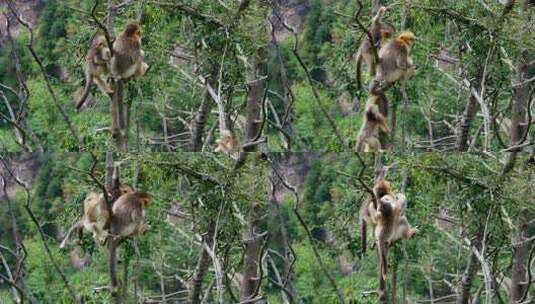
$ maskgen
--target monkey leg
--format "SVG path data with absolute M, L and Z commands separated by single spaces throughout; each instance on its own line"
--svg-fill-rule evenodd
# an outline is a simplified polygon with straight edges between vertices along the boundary
M 377 152 L 382 150 L 380 140 L 375 137 L 372 136 L 366 140 L 364 147 L 364 152 Z

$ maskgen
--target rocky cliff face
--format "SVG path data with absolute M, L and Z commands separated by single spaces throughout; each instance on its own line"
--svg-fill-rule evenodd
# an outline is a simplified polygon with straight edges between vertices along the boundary
M 19 14 L 21 15 L 22 19 L 32 24 L 36 24 L 38 18 L 41 11 L 44 6 L 44 0 L 17 0 L 13 1 Z M 10 19 L 6 19 L 6 17 L 4 14 L 0 14 L 0 39 L 4 38 L 7 34 L 7 21 L 11 21 L 11 33 L 14 37 L 18 36 L 21 30 L 22 30 L 22 26 L 8 13 L 6 0 L 0 0 L 0 11 L 5 11 Z
M 282 21 L 288 26 L 298 33 L 303 30 L 303 25 L 306 15 L 309 10 L 309 0 L 279 0 L 275 2 L 277 2 L 279 9 L 276 14 L 281 17 Z M 271 19 L 275 28 L 275 38 L 277 42 L 279 42 L 291 34 L 283 25 L 281 21 L 274 15 Z
M 16 177 L 30 188 L 41 165 L 41 155 L 38 153 L 15 153 L 9 154 L 3 156 L 6 160 L 9 169 Z M 0 182 L 0 203 L 4 198 L 3 186 L 2 182 L 6 182 L 6 192 L 9 197 L 13 197 L 17 190 L 22 189 L 9 174 L 3 164 L 0 164 L 0 176 L 7 180 Z

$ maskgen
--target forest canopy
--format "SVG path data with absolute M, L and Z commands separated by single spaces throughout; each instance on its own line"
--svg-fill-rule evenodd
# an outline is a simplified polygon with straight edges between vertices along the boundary
M 535 0 L 2 0 L 0 8 L 0 303 L 167 303 L 394 304 L 398 303 L 519 304 L 535 303 L 535 126 Z
M 393 32 L 376 42 L 376 52 L 404 30 L 415 34 L 409 50 L 414 70 L 408 79 L 384 90 L 385 104 L 381 109 L 388 130 L 381 137 L 381 149 L 398 151 L 462 151 L 485 152 L 530 150 L 533 145 L 534 37 L 534 11 L 530 1 L 436 1 L 432 0 L 360 1 L 290 0 L 250 1 L 217 1 L 191 0 L 172 3 L 161 1 L 112 1 L 72 0 L 65 1 L 9 0 L 2 5 L 0 68 L 2 122 L 0 126 L 2 145 L 7 151 L 32 151 L 44 146 L 69 151 L 116 149 L 134 151 L 219 151 L 221 140 L 235 139 L 234 148 L 246 150 L 257 146 L 266 151 L 353 151 L 368 108 L 367 99 L 375 94 L 368 88 L 378 76 L 369 76 L 383 65 L 371 69 L 357 60 L 361 44 L 369 40 L 374 18 L 382 4 L 386 7 L 380 21 L 392 26 Z M 139 21 L 144 60 L 150 67 L 143 76 L 123 83 L 115 92 L 105 94 L 92 85 L 85 103 L 75 107 L 87 82 L 84 78 L 85 57 L 95 35 L 105 34 L 111 45 L 130 21 Z M 104 74 L 104 80 L 117 87 L 115 78 Z

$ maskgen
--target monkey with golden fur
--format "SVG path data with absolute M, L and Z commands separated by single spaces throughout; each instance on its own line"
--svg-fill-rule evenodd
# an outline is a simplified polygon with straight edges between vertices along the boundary
M 406 203 L 406 198 L 404 194 L 397 194 L 393 192 L 390 183 L 382 179 L 376 183 L 373 190 L 376 200 L 376 206 L 372 198 L 368 199 L 361 207 L 360 215 L 361 223 L 361 254 L 363 255 L 366 251 L 366 226 L 370 223 L 373 229 L 375 240 L 380 257 L 380 267 L 382 279 L 385 279 L 387 270 L 387 246 L 389 246 L 399 239 L 409 239 L 417 232 L 417 228 L 410 225 L 405 215 Z
M 92 46 L 88 51 L 85 58 L 86 62 L 84 71 L 86 84 L 81 97 L 76 104 L 76 109 L 79 110 L 85 102 L 89 94 L 90 89 L 93 83 L 96 83 L 98 87 L 102 92 L 104 94 L 111 94 L 114 92 L 107 83 L 105 78 L 102 78 L 109 74 L 109 70 L 108 65 L 111 58 L 111 52 L 107 43 L 106 38 L 102 35 L 97 35 L 92 42 Z
M 372 152 L 379 151 L 386 148 L 380 140 L 380 135 L 381 133 L 385 134 L 389 132 L 386 122 L 385 116 L 380 112 L 381 108 L 386 108 L 382 110 L 387 112 L 387 104 L 385 107 L 385 100 L 376 95 L 371 95 L 366 104 L 364 119 L 357 138 L 357 143 L 355 148 L 357 152 Z
M 240 152 L 241 148 L 239 141 L 235 138 L 230 130 L 224 130 L 221 135 L 221 137 L 217 140 L 216 141 L 217 146 L 215 150 L 213 151 L 218 152 L 222 152 L 227 154 L 231 154 Z
M 379 50 L 379 63 L 377 64 L 376 75 L 370 86 L 371 87 L 370 91 L 375 95 L 379 91 L 383 91 L 390 86 L 399 81 L 403 82 L 412 76 L 415 69 L 413 61 L 410 55 L 410 48 L 415 37 L 413 33 L 409 31 L 404 31 L 395 38 L 385 45 Z
M 375 46 L 376 51 L 378 52 L 387 40 L 391 38 L 395 30 L 394 26 L 389 23 L 383 22 L 382 19 L 386 9 L 383 5 L 378 11 L 372 20 L 372 22 L 368 30 L 372 38 L 374 43 L 372 43 L 367 35 L 359 47 L 356 58 L 357 68 L 357 87 L 360 91 L 362 89 L 361 70 L 362 61 L 364 61 L 368 68 L 370 76 L 375 76 L 375 65 L 376 67 L 375 57 L 373 53 L 372 45 Z
M 70 228 L 60 246 L 61 249 L 65 247 L 73 232 L 82 228 L 86 230 L 87 232 L 92 233 L 95 243 L 102 244 L 104 243 L 108 235 L 107 227 L 109 224 L 110 215 L 107 208 L 105 199 L 103 193 L 89 192 L 83 202 L 84 212 L 82 219 L 77 222 Z M 129 193 L 133 192 L 132 187 L 126 184 L 121 184 L 119 190 L 121 194 Z
M 144 53 L 141 47 L 141 28 L 138 22 L 129 22 L 124 31 L 118 36 L 113 45 L 113 49 L 114 53 L 111 59 L 111 75 L 116 79 L 128 79 L 132 77 L 141 77 L 146 73 L 148 66 L 144 61 Z

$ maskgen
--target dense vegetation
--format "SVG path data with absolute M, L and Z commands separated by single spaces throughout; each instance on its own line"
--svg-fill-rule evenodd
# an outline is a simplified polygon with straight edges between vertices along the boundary
M 454 303 L 459 304 L 534 303 L 535 235 L 535 131 L 535 3 L 531 0 L 179 0 L 0 0 L 0 287 L 0 303 L 318 303 Z M 387 107 L 377 110 L 385 117 L 388 130 L 376 135 L 384 150 L 377 153 L 353 153 L 362 124 L 369 120 L 373 78 L 367 68 L 362 69 L 363 88 L 357 86 L 357 54 L 381 5 L 387 7 L 382 21 L 393 25 L 397 34 L 411 30 L 416 36 L 409 51 L 416 68 L 413 76 L 384 90 Z M 114 92 L 102 93 L 94 84 L 82 109 L 75 109 L 85 85 L 84 70 L 86 55 L 96 35 L 104 34 L 109 42 L 117 41 L 130 23 L 139 22 L 144 59 L 150 67 L 141 78 L 106 77 Z M 131 219 L 145 219 L 150 226 L 144 233 L 136 229 L 123 239 L 112 233 L 102 245 L 87 231 L 66 237 L 67 231 L 83 217 L 86 197 L 102 197 L 104 211 L 112 214 L 103 229 L 111 233 L 120 213 L 113 210 L 127 184 L 141 197 L 152 197 L 141 217 L 128 208 Z M 367 252 L 363 252 L 361 207 L 380 203 L 393 208 L 396 220 L 405 217 L 417 231 L 415 235 L 388 245 L 386 276 L 381 276 L 377 242 L 388 210 L 371 219 L 377 227 L 368 226 Z M 383 200 L 372 189 L 383 178 L 391 183 L 393 191 Z M 398 205 L 402 193 L 407 197 L 407 206 Z
M 141 236 L 123 243 L 119 251 L 119 275 L 127 285 L 126 302 L 141 302 L 182 302 L 191 299 L 202 258 L 201 241 L 211 245 L 215 257 L 206 259 L 206 272 L 200 280 L 201 296 L 208 302 L 239 303 L 245 272 L 244 251 L 251 240 L 250 229 L 255 226 L 252 240 L 258 241 L 259 285 L 254 297 L 257 301 L 273 303 L 339 303 L 343 300 L 352 303 L 373 303 L 377 301 L 377 257 L 373 249 L 360 259 L 359 207 L 368 196 L 358 177 L 363 168 L 362 181 L 371 185 L 373 177 L 373 158 L 364 159 L 365 168 L 356 156 L 342 154 L 270 154 L 266 156 L 252 153 L 238 169 L 226 158 L 210 154 L 185 154 L 118 155 L 115 161 L 121 161 L 121 181 L 151 193 L 154 199 L 146 211 L 150 229 Z M 466 293 L 466 301 L 478 299 L 484 303 L 513 303 L 508 300 L 515 287 L 516 263 L 520 263 L 524 276 L 532 264 L 535 172 L 532 166 L 520 166 L 505 174 L 500 163 L 490 158 L 465 155 L 420 154 L 403 157 L 391 155 L 383 158 L 387 180 L 391 181 L 395 191 L 404 192 L 408 199 L 407 219 L 420 230 L 413 238 L 394 244 L 389 253 L 389 291 L 397 290 L 397 301 L 443 300 L 452 303 Z M 1 205 L 2 258 L 10 265 L 18 265 L 17 258 L 23 256 L 19 285 L 40 303 L 70 303 L 74 301 L 53 266 L 53 262 L 63 271 L 75 294 L 89 303 L 111 302 L 108 286 L 107 247 L 95 244 L 90 235 L 85 234 L 81 242 L 75 241 L 64 249 L 58 247 L 66 229 L 80 217 L 81 203 L 86 193 L 98 189 L 90 174 L 101 181 L 104 175 L 104 154 L 97 158 L 99 164 L 91 174 L 93 159 L 88 154 L 61 154 L 27 155 L 36 168 L 35 179 L 28 177 L 29 209 L 37 219 L 44 236 L 42 240 L 26 209 L 23 187 L 16 185 L 6 168 L 28 168 L 17 156 L 3 158 L 3 176 L 8 183 L 11 200 Z M 0 293 L 0 299 L 12 299 L 14 293 L 5 284 Z M 14 232 L 25 249 L 17 253 Z M 43 242 L 50 248 L 51 256 L 46 253 Z M 533 299 L 528 291 L 525 304 Z M 4 268 L 0 274 L 8 276 Z M 295 186 L 297 197 L 291 191 Z
M 94 34 L 102 31 L 96 21 L 106 26 L 112 37 L 119 34 L 128 20 L 139 20 L 143 27 L 143 46 L 150 69 L 145 77 L 127 84 L 123 100 L 129 116 L 126 133 L 130 150 L 152 151 L 213 150 L 222 130 L 218 124 L 218 113 L 224 113 L 227 127 L 243 143 L 255 141 L 247 137 L 248 103 L 262 121 L 255 139 L 263 149 L 271 151 L 341 151 L 353 148 L 362 120 L 367 91 L 356 87 L 354 57 L 360 43 L 366 35 L 358 23 L 368 27 L 374 8 L 370 3 L 389 5 L 384 21 L 392 23 L 398 31 L 410 28 L 417 36 L 411 52 L 417 68 L 416 74 L 405 84 L 408 99 L 402 98 L 399 86 L 388 90 L 390 136 L 393 149 L 397 151 L 446 150 L 494 151 L 508 148 L 516 151 L 528 148 L 533 135 L 531 127 L 534 67 L 533 63 L 534 35 L 533 8 L 511 0 L 506 4 L 450 0 L 390 1 L 336 1 L 314 0 L 228 2 L 199 0 L 170 4 L 160 1 L 129 1 L 115 9 L 97 1 L 48 1 L 35 8 L 39 17 L 33 20 L 33 49 L 43 65 L 57 103 L 45 85 L 42 74 L 27 47 L 30 32 L 16 21 L 11 11 L 3 7 L 12 28 L 13 44 L 7 34 L 3 34 L 0 66 L 5 102 L 1 105 L 4 115 L 0 136 L 3 145 L 8 151 L 33 150 L 40 146 L 72 151 L 95 149 L 102 151 L 115 146 L 110 129 L 109 98 L 93 88 L 93 101 L 78 114 L 73 107 L 83 84 L 83 58 Z M 217 98 L 205 92 L 208 85 L 216 91 Z M 7 102 L 14 115 L 8 115 Z

